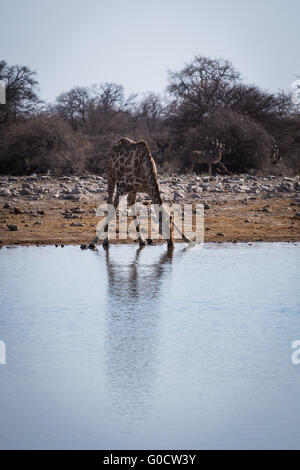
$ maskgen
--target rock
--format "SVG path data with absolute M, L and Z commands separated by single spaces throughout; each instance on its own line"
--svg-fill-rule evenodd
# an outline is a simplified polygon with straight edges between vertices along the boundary
M 14 214 L 18 215 L 19 214 L 23 214 L 24 212 L 23 210 L 15 206 L 13 209 Z
M 40 226 L 44 224 L 40 221 L 37 221 L 33 224 L 36 226 Z
M 243 192 L 251 192 L 251 188 L 247 185 L 241 185 L 240 188 Z
M 74 194 L 82 194 L 83 191 L 81 187 L 77 185 L 76 185 L 74 189 L 72 189 L 71 193 Z
M 212 187 L 211 192 L 223 192 L 223 188 L 221 184 L 220 183 L 218 184 L 213 188 Z
M 73 210 L 73 213 L 79 214 L 83 214 L 85 211 L 79 207 L 75 207 Z
M 59 198 L 60 199 L 74 200 L 77 201 L 79 200 L 79 196 L 74 194 L 63 194 L 65 195 L 60 195 Z
M 85 224 L 80 222 L 76 223 L 74 222 L 70 224 L 70 226 L 79 227 L 85 227 Z
M 294 188 L 296 191 L 300 191 L 300 183 L 299 181 L 295 182 L 294 187 Z
M 18 231 L 19 229 L 20 228 L 16 225 L 11 224 L 7 224 L 7 228 L 11 231 Z
M 35 186 L 36 185 L 31 185 L 28 183 L 23 183 L 22 186 L 23 189 L 28 189 L 30 190 L 34 188 Z
M 279 191 L 291 191 L 293 189 L 293 185 L 289 182 L 282 182 L 281 185 L 276 187 Z
M 81 244 L 80 247 L 83 251 L 84 250 L 88 248 L 88 245 L 86 244 Z
M 268 192 L 272 190 L 273 188 L 269 186 L 265 185 L 264 184 L 261 188 L 262 191 Z
M 222 237 L 225 235 L 221 232 L 219 232 L 215 235 Z
M 0 190 L 0 196 L 3 197 L 11 197 L 12 195 L 11 191 L 7 189 L 4 189 Z
M 296 218 L 300 218 L 300 212 L 296 212 L 294 216 Z
M 7 203 L 4 204 L 3 208 L 6 209 L 11 209 L 13 207 L 12 204 L 7 202 Z
M 37 214 L 42 215 L 46 214 L 45 213 L 45 211 L 43 210 L 37 210 Z
M 25 196 L 30 195 L 30 190 L 25 188 L 21 189 L 19 192 L 20 196 Z

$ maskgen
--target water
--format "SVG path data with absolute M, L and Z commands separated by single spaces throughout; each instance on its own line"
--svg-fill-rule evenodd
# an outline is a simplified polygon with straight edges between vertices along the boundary
M 293 365 L 291 343 L 300 337 L 299 263 L 300 244 L 241 244 L 206 245 L 204 249 L 185 250 L 183 245 L 178 245 L 171 256 L 164 246 L 139 249 L 132 245 L 111 247 L 108 255 L 101 247 L 98 252 L 82 251 L 77 247 L 23 247 L 0 250 L 0 306 L 1 310 L 0 339 L 6 342 L 8 364 L 0 366 L 0 448 L 39 449 L 79 448 L 118 449 L 161 449 L 300 448 L 300 365 Z

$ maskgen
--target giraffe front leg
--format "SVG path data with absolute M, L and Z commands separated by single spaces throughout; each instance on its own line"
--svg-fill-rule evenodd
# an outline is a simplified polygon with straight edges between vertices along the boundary
M 140 228 L 139 223 L 137 223 L 136 228 L 136 229 L 138 233 L 138 242 L 140 247 L 142 247 L 146 245 L 147 244 L 146 241 L 140 231 Z
M 109 242 L 109 224 L 112 219 L 116 216 L 116 212 L 111 210 L 108 214 L 107 221 L 106 226 L 105 224 L 104 230 L 105 236 L 102 244 L 104 248 L 108 248 L 110 243 Z M 117 188 L 117 190 L 113 203 L 114 209 L 116 210 L 119 205 L 119 203 L 120 197 L 122 193 L 122 189 L 121 188 Z
M 142 233 L 141 232 L 140 223 L 136 214 L 136 212 L 134 212 L 133 218 L 135 226 L 136 231 L 137 233 L 139 246 L 141 247 L 146 245 L 146 241 L 144 238 Z
M 174 220 L 173 216 L 170 216 L 170 238 L 168 240 L 167 244 L 169 249 L 174 247 Z
M 129 194 L 128 199 L 129 210 L 131 215 L 132 215 L 138 237 L 138 242 L 140 247 L 146 246 L 146 242 L 141 232 L 140 225 L 136 212 L 136 195 L 137 193 L 133 191 L 132 190 Z
M 108 225 L 107 223 L 104 229 L 105 235 L 102 245 L 105 248 L 109 247 L 108 229 Z
M 99 239 L 97 235 L 88 246 L 89 249 L 95 249 L 97 244 L 99 243 Z

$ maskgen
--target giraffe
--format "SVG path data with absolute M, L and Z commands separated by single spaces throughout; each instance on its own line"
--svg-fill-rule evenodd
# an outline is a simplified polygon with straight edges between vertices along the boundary
M 218 139 L 210 141 L 214 148 L 213 149 L 201 150 L 202 151 L 196 150 L 192 151 L 189 156 L 188 161 L 190 164 L 190 171 L 192 172 L 196 163 L 203 164 L 207 164 L 209 169 L 209 177 L 212 173 L 212 165 L 219 163 L 223 155 L 224 151 L 224 143 L 219 143 Z
M 155 162 L 145 141 L 141 140 L 136 142 L 124 137 L 114 145 L 108 157 L 107 162 L 108 200 L 108 204 L 112 204 L 116 210 L 119 204 L 120 196 L 128 194 L 128 203 L 130 207 L 135 207 L 136 197 L 138 192 L 148 193 L 153 203 L 162 207 L 162 216 L 170 227 L 170 236 L 168 240 L 168 247 L 174 246 L 174 228 L 180 231 L 178 226 L 162 206 L 163 201 L 161 196 Z M 139 245 L 144 246 L 146 242 L 142 235 L 136 213 L 134 208 L 133 216 L 138 238 Z M 103 242 L 103 247 L 108 247 L 109 243 L 108 236 L 108 232 L 109 216 L 104 231 L 106 235 Z M 99 241 L 98 235 L 88 247 L 93 248 Z M 195 243 L 183 234 L 184 241 L 190 244 Z M 162 221 L 159 216 L 159 225 L 161 230 Z

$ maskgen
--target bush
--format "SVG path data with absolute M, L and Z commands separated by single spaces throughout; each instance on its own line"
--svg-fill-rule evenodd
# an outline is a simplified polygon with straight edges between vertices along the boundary
M 84 169 L 86 160 L 89 156 L 90 149 L 90 145 L 86 137 L 78 131 L 73 131 L 70 125 L 60 117 L 56 115 L 41 115 L 22 122 L 12 123 L 2 134 L 0 146 L 0 173 L 5 174 L 21 175 L 25 174 L 50 172 L 54 174 L 58 174 L 80 172 Z
M 219 108 L 205 114 L 205 115 L 198 125 L 191 126 L 185 129 L 180 133 L 176 127 L 177 134 L 173 136 L 172 154 L 179 162 L 179 167 L 183 170 L 187 169 L 189 162 L 189 155 L 194 150 L 205 150 L 206 143 L 216 138 L 221 142 L 225 144 L 225 151 L 222 158 L 223 162 L 228 169 L 233 172 L 248 172 L 250 169 L 261 170 L 270 163 L 273 139 L 260 123 L 255 122 L 249 117 L 227 109 Z

